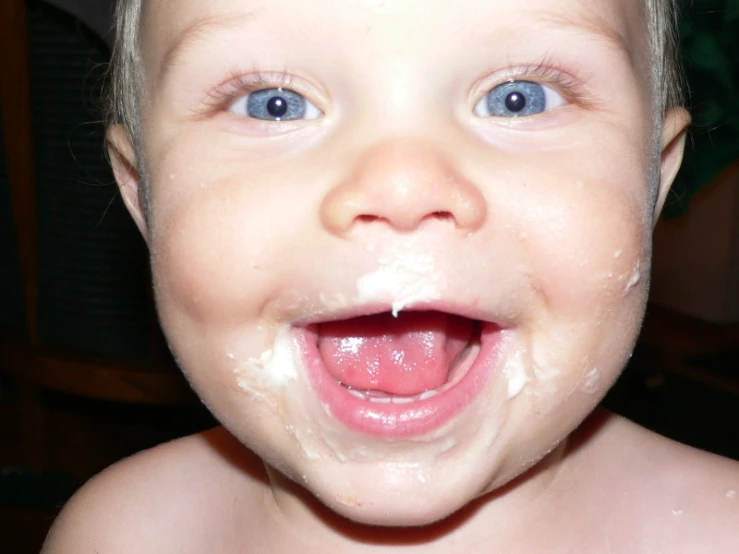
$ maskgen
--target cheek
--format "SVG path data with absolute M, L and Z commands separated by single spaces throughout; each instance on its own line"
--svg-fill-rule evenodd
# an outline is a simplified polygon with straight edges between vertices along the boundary
M 630 310 L 633 303 L 643 303 L 646 292 L 650 260 L 652 223 L 649 211 L 648 163 L 646 159 L 632 160 L 619 167 L 606 152 L 598 152 L 600 158 L 612 160 L 612 164 L 602 163 L 592 168 L 580 161 L 589 157 L 584 155 L 567 163 L 553 163 L 548 170 L 527 178 L 533 183 L 529 197 L 535 200 L 515 216 L 521 219 L 524 236 L 523 242 L 533 265 L 530 277 L 532 284 L 552 312 L 590 319 L 604 318 Z M 552 179 L 551 175 L 564 175 L 558 180 Z
M 568 404 L 572 406 L 592 405 L 601 397 L 626 364 L 638 334 L 647 298 L 650 257 L 651 224 L 646 214 L 646 192 L 627 184 L 592 179 L 568 183 L 554 191 L 538 190 L 540 211 L 530 210 L 520 214 L 524 231 L 523 246 L 530 261 L 528 280 L 539 299 L 538 308 L 532 318 L 527 353 L 531 369 L 528 397 L 536 412 L 549 413 L 557 406 L 563 406 L 572 394 L 582 394 L 590 399 L 585 402 Z M 646 181 L 635 179 L 627 182 L 642 183 Z
M 290 269 L 316 266 L 315 252 L 305 246 L 315 243 L 321 183 L 316 183 L 317 175 L 323 176 L 325 172 L 312 167 L 301 172 L 294 168 L 302 166 L 266 156 L 257 159 L 245 156 L 241 143 L 219 133 L 174 132 L 168 129 L 150 137 L 153 222 L 151 230 L 152 266 L 160 298 L 176 301 L 194 317 L 204 321 L 210 313 L 245 321 L 272 304 L 275 295 L 282 295 L 281 303 L 289 303 L 297 272 Z
M 554 216 L 560 221 L 539 222 L 542 240 L 533 246 L 537 251 L 533 258 L 536 269 L 532 271 L 532 284 L 541 294 L 548 307 L 558 313 L 569 313 L 574 315 L 607 317 L 610 312 L 616 312 L 633 301 L 642 301 L 645 294 L 650 261 L 650 230 L 632 210 L 627 210 L 615 203 L 597 212 L 599 216 L 582 218 L 575 224 L 572 220 L 577 217 L 570 209 Z
M 286 227 L 274 214 L 282 214 L 272 197 L 257 194 L 239 182 L 204 182 L 195 184 L 178 182 L 187 194 L 174 199 L 170 192 L 158 195 L 153 204 L 153 229 L 151 238 L 152 268 L 158 296 L 163 307 L 172 306 L 201 322 L 215 318 L 234 318 L 234 323 L 258 312 L 282 280 L 278 262 L 280 258 L 289 254 L 289 238 L 286 234 Z
M 264 323 L 265 306 L 286 287 L 290 277 L 278 261 L 289 254 L 290 240 L 272 214 L 280 212 L 272 198 L 250 190 L 241 182 L 225 179 L 211 182 L 171 182 L 188 193 L 179 196 L 173 193 L 176 187 L 161 187 L 153 207 L 154 231 L 151 238 L 152 266 L 158 309 L 163 329 L 192 386 L 222 420 L 227 422 L 229 414 L 243 413 L 242 398 L 259 399 L 252 408 L 256 413 L 282 420 L 281 404 L 274 391 L 282 385 L 274 367 L 277 325 Z M 294 378 L 290 375 L 281 375 L 287 382 Z

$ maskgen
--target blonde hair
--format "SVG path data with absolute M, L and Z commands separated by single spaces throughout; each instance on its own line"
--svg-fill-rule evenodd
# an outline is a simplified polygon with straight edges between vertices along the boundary
M 140 132 L 140 118 L 139 109 L 143 87 L 141 67 L 141 57 L 139 43 L 139 33 L 141 18 L 142 0 L 117 0 L 114 16 L 115 39 L 108 74 L 106 102 L 106 121 L 108 125 L 122 124 L 138 147 Z
M 678 0 L 646 0 L 648 20 L 648 27 L 652 61 L 652 83 L 654 90 L 657 107 L 662 118 L 670 109 L 683 106 L 685 101 L 683 90 L 685 85 L 682 64 L 680 59 L 678 27 L 679 12 L 678 5 Z
M 107 125 L 122 124 L 126 129 L 140 155 L 140 109 L 143 89 L 139 35 L 143 0 L 118 0 L 115 13 L 115 23 L 116 35 L 109 72 L 107 100 Z M 678 11 L 677 0 L 645 0 L 652 64 L 651 76 L 656 110 L 655 124 L 660 128 L 664 114 L 671 108 L 680 106 L 684 103 L 682 68 L 679 60 L 677 26 Z

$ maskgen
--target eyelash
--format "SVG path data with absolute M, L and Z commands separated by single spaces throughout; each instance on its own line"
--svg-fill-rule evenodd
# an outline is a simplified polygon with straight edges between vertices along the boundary
M 528 80 L 554 87 L 565 97 L 568 102 L 587 106 L 591 103 L 584 92 L 585 82 L 573 76 L 570 72 L 559 69 L 550 59 L 546 58 L 539 62 L 516 67 L 505 70 L 491 70 L 485 75 L 494 75 L 493 78 L 486 78 L 480 81 L 481 85 L 476 88 L 478 97 L 488 93 L 496 87 L 507 82 L 522 80 Z
M 240 97 L 261 90 L 273 88 L 287 88 L 302 94 L 300 87 L 295 89 L 293 76 L 286 71 L 269 73 L 258 71 L 246 74 L 233 71 L 229 77 L 209 92 L 203 104 L 204 112 L 209 113 L 224 111 Z M 480 81 L 484 84 L 476 88 L 486 94 L 495 87 L 510 81 L 521 80 L 529 80 L 556 87 L 565 97 L 569 103 L 577 103 L 585 106 L 589 103 L 583 91 L 585 83 L 574 77 L 568 72 L 558 69 L 549 59 L 545 58 L 540 62 L 503 70 L 503 77 L 493 77 L 488 84 L 487 79 Z M 500 70 L 494 70 L 485 74 L 501 74 Z
M 273 88 L 287 88 L 293 90 L 293 76 L 286 72 L 264 73 L 256 71 L 246 75 L 241 73 L 233 72 L 229 78 L 209 92 L 204 103 L 205 111 L 210 112 L 222 111 L 244 95 L 261 90 Z M 295 91 L 301 93 L 300 89 Z

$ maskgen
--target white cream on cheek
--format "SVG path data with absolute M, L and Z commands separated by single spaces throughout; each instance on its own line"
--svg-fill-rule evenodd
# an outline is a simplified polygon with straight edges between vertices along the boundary
M 642 278 L 641 269 L 638 263 L 636 267 L 632 272 L 624 288 L 624 295 L 626 295 L 640 283 Z
M 281 327 L 278 331 L 272 348 L 264 352 L 258 357 L 251 357 L 239 363 L 233 354 L 226 355 L 239 364 L 232 370 L 237 378 L 237 384 L 241 389 L 262 397 L 267 391 L 281 388 L 298 377 L 297 364 L 297 346 L 294 339 L 290 333 L 290 326 L 286 325 Z
M 536 343 L 532 348 L 531 355 L 532 372 L 535 378 L 538 382 L 541 388 L 546 390 L 546 392 L 553 392 L 557 389 L 553 381 L 560 375 L 560 371 L 551 360 Z
M 643 275 L 642 270 L 644 266 L 641 260 L 637 260 L 635 266 L 629 271 L 622 273 L 614 273 L 614 271 L 609 271 L 603 275 L 603 278 L 606 282 L 606 286 L 610 288 L 610 282 L 615 278 L 618 283 L 623 283 L 622 293 L 625 296 L 641 283 Z M 623 250 L 618 250 L 614 252 L 613 259 L 620 259 L 623 254 Z
M 282 420 L 286 432 L 300 448 L 304 457 L 309 460 L 320 460 L 322 456 L 310 429 L 302 433 L 287 419 L 282 403 L 285 399 L 278 394 L 290 384 L 298 379 L 301 360 L 298 345 L 289 325 L 284 325 L 277 329 L 272 348 L 265 351 L 258 357 L 250 357 L 242 362 L 234 353 L 227 353 L 226 357 L 237 365 L 232 370 L 236 378 L 238 388 L 265 403 L 266 407 Z
M 557 397 L 563 392 L 565 398 L 578 389 L 591 395 L 599 390 L 601 378 L 599 369 L 591 365 L 587 358 L 583 359 L 581 366 L 572 368 L 569 353 L 571 348 L 550 336 L 545 339 L 539 338 L 531 343 L 524 342 L 518 343 L 511 341 L 511 354 L 507 356 L 503 374 L 506 379 L 509 401 L 525 391 L 528 397 L 535 400 L 539 411 L 543 414 L 549 413 L 558 402 Z M 578 381 L 572 383 L 570 391 L 562 391 L 562 386 L 567 387 L 566 376 L 577 370 L 581 376 Z
M 588 394 L 594 394 L 599 388 L 600 378 L 600 374 L 598 368 L 592 368 L 584 375 L 582 380 L 580 384 L 580 389 L 584 392 Z
M 513 399 L 522 393 L 533 382 L 535 387 L 532 393 L 538 396 L 547 396 L 555 394 L 558 390 L 554 381 L 561 373 L 550 359 L 544 356 L 540 349 L 531 349 L 538 353 L 534 355 L 524 347 L 518 349 L 509 357 L 503 370 L 503 374 L 507 381 L 508 398 Z M 588 394 L 593 394 L 599 390 L 601 378 L 600 371 L 596 366 L 584 372 L 577 386 L 579 390 Z
M 508 382 L 508 398 L 511 399 L 519 395 L 524 389 L 529 380 L 524 359 L 524 352 L 519 349 L 508 359 L 504 368 L 503 373 Z
M 258 357 L 250 357 L 241 363 L 233 353 L 227 354 L 227 358 L 236 362 L 237 366 L 233 370 L 239 389 L 266 403 L 266 406 L 282 420 L 286 432 L 299 447 L 305 459 L 314 461 L 326 458 L 328 452 L 333 451 L 333 458 L 341 458 L 340 450 L 327 448 L 326 441 L 316 437 L 309 426 L 299 425 L 300 431 L 294 423 L 295 419 L 286 417 L 282 403 L 286 398 L 280 396 L 280 392 L 285 390 L 286 386 L 298 379 L 300 359 L 299 346 L 293 336 L 289 325 L 283 325 L 278 330 L 272 348 L 264 352 Z

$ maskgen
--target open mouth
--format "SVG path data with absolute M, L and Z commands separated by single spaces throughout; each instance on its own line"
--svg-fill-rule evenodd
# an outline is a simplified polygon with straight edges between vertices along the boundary
M 466 318 L 441 312 L 426 311 L 422 312 L 402 312 L 396 317 L 385 313 L 320 324 L 317 329 L 318 338 L 317 347 L 326 368 L 331 375 L 357 397 L 376 402 L 400 402 L 426 398 L 457 382 L 469 364 L 465 364 L 475 343 L 479 344 L 480 323 Z
M 445 312 L 429 311 L 403 311 L 396 317 L 389 312 L 317 323 L 310 326 L 303 346 L 314 386 L 320 399 L 333 415 L 354 429 L 373 434 L 406 436 L 425 433 L 439 426 L 469 405 L 481 389 L 495 353 L 501 328 L 493 324 Z

